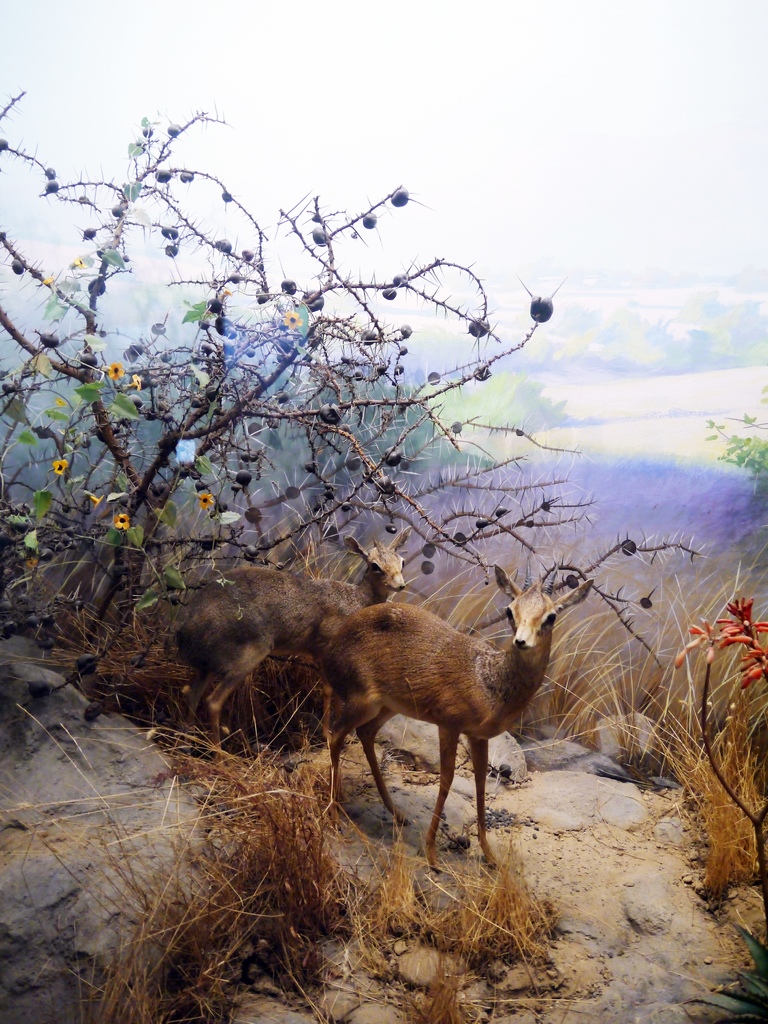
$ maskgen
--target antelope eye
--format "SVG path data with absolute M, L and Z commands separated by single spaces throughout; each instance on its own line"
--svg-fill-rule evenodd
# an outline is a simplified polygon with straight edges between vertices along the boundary
M 543 626 L 547 628 L 551 628 L 554 624 L 556 620 L 556 612 L 550 612 L 546 617 L 543 622 Z
M 514 624 L 514 616 L 512 611 L 509 605 L 506 609 L 506 613 L 507 617 L 510 622 L 510 623 Z
M 371 566 L 372 571 L 378 574 L 382 574 L 383 570 L 377 563 L 373 562 L 372 561 Z

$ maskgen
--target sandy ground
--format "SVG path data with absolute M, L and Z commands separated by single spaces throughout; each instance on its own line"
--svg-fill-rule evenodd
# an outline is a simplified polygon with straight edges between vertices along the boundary
M 483 982 L 469 991 L 475 1013 L 487 1020 L 519 1020 L 521 1024 L 676 1024 L 713 1019 L 710 1011 L 689 1002 L 732 978 L 734 967 L 745 962 L 732 924 L 759 927 L 761 906 L 756 889 L 736 891 L 717 908 L 707 902 L 701 883 L 702 867 L 697 836 L 685 824 L 679 789 L 647 789 L 578 771 L 532 772 L 520 786 L 488 781 L 488 811 L 504 824 L 490 833 L 492 844 L 501 855 L 510 842 L 520 854 L 528 887 L 535 896 L 553 902 L 559 920 L 548 963 L 529 970 L 506 988 Z M 345 840 L 352 861 L 365 847 L 356 836 L 356 829 L 368 840 L 392 843 L 392 825 L 361 762 L 360 745 L 352 743 L 345 754 L 346 809 L 355 825 L 346 829 Z M 438 841 L 440 860 L 459 868 L 478 853 L 473 781 L 467 767 L 459 769 L 446 805 L 446 820 Z M 415 856 L 427 825 L 437 790 L 435 775 L 389 763 L 386 774 L 394 802 L 413 822 L 402 834 Z M 471 837 L 469 853 L 457 853 L 451 839 L 463 833 Z

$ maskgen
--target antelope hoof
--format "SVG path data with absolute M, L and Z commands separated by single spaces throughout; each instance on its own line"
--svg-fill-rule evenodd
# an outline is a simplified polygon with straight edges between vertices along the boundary
M 393 814 L 394 821 L 400 826 L 403 827 L 407 827 L 412 824 L 410 820 L 404 815 L 400 812 L 394 809 Z

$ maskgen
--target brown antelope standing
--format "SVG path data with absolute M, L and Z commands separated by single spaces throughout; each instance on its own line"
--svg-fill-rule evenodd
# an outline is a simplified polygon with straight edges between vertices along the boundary
M 317 661 L 323 648 L 348 615 L 370 605 L 384 602 L 395 592 L 404 589 L 403 560 L 395 550 L 406 541 L 410 530 L 406 528 L 389 546 L 378 542 L 366 550 L 352 536 L 345 539 L 346 546 L 366 562 L 365 575 L 359 584 L 323 579 L 309 579 L 271 568 L 240 567 L 229 570 L 197 591 L 180 613 L 175 636 L 181 658 L 198 673 L 187 695 L 189 724 L 193 719 L 203 692 L 212 687 L 205 700 L 213 744 L 220 748 L 221 733 L 220 722 L 223 704 L 267 656 L 305 654 Z M 328 730 L 331 688 L 325 683 L 324 727 Z
M 488 740 L 508 728 L 541 686 L 550 656 L 553 626 L 559 612 L 582 601 L 592 585 L 591 579 L 554 601 L 540 580 L 532 586 L 527 578 L 522 590 L 496 565 L 496 579 L 500 588 L 512 599 L 507 611 L 514 639 L 506 653 L 486 641 L 459 632 L 434 615 L 418 607 L 400 604 L 366 608 L 347 618 L 323 653 L 324 675 L 344 705 L 330 740 L 332 799 L 336 805 L 340 796 L 339 760 L 346 736 L 356 728 L 383 803 L 398 822 L 405 822 L 392 803 L 376 757 L 374 739 L 381 726 L 397 713 L 438 725 L 441 770 L 439 792 L 424 846 L 429 865 L 436 866 L 435 840 L 442 810 L 453 780 L 458 739 L 463 732 L 468 738 L 475 778 L 479 843 L 488 862 L 494 863 L 485 830 L 485 785 L 488 766 Z

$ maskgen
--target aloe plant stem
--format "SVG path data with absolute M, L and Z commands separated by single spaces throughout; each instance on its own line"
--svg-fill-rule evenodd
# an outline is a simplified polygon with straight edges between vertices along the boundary
M 711 677 L 711 665 L 707 663 L 701 701 L 700 724 L 704 748 L 715 776 L 729 797 L 749 820 L 754 830 L 759 873 L 762 893 L 766 932 L 768 936 L 768 865 L 763 827 L 768 810 L 768 801 L 764 803 L 761 809 L 755 812 L 744 802 L 724 775 L 716 759 L 710 740 L 708 724 L 708 705 Z

